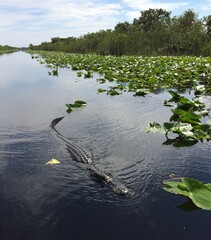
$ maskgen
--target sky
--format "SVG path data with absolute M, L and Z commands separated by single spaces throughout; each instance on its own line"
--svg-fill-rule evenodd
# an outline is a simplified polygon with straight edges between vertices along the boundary
M 21 47 L 26 47 L 30 44 L 36 45 L 46 41 L 51 41 L 51 37 L 69 37 L 71 36 L 78 37 L 89 32 L 95 32 L 104 29 L 113 29 L 117 23 L 127 21 L 132 23 L 134 18 L 138 18 L 140 15 L 140 11 L 146 10 L 150 8 L 162 8 L 172 12 L 171 16 L 176 16 L 183 14 L 185 10 L 191 9 L 198 13 L 200 17 L 211 15 L 211 0 L 135 0 L 118 0 L 114 1 L 110 0 L 36 0 L 0 0 L 0 45 L 7 45 Z

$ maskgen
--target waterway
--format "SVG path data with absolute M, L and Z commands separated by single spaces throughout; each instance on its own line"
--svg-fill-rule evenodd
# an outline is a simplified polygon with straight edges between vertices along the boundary
M 124 93 L 118 96 L 109 96 L 104 93 L 98 94 L 99 83 L 96 82 L 97 74 L 91 79 L 79 79 L 74 71 L 67 69 L 59 69 L 59 76 L 49 75 L 46 67 L 33 59 L 30 54 L 23 52 L 0 55 L 0 64 L 1 68 L 0 77 L 0 240 L 31 240 L 65 240 L 69 239 L 106 240 L 152 240 L 183 239 L 206 240 L 210 239 L 211 229 L 210 211 L 196 210 L 190 209 L 191 205 L 183 206 L 187 202 L 185 198 L 167 193 L 162 188 L 162 181 L 169 178 L 173 174 L 178 177 L 191 177 L 206 182 L 211 182 L 211 146 L 210 142 L 199 143 L 190 147 L 176 148 L 170 145 L 163 145 L 166 136 L 160 134 L 146 133 L 147 124 L 155 121 L 161 123 L 168 120 L 171 115 L 170 109 L 162 106 L 164 100 L 170 97 L 168 93 L 149 94 L 145 97 L 134 97 L 132 93 Z M 84 164 L 73 161 L 63 143 L 57 140 L 50 130 L 49 126 L 53 118 L 65 116 L 63 120 L 58 124 L 57 128 L 66 138 L 92 154 L 96 166 L 116 177 L 134 193 L 130 196 L 123 197 L 116 194 L 110 189 L 95 181 L 91 178 Z M 65 104 L 74 102 L 76 100 L 82 100 L 87 102 L 87 106 L 81 110 L 67 114 Z M 44 165 L 52 158 L 58 159 L 62 163 L 57 165 Z M 208 105 L 211 105 L 211 101 L 206 99 Z

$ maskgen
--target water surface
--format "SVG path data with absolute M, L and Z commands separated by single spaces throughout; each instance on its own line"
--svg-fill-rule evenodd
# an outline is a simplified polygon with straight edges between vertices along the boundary
M 97 74 L 91 79 L 78 79 L 75 72 L 68 69 L 59 69 L 59 76 L 50 76 L 47 69 L 36 61 L 31 59 L 30 55 L 22 52 L 0 56 L 1 75 L 0 80 L 0 239 L 8 240 L 25 239 L 50 239 L 55 240 L 78 239 L 127 240 L 150 239 L 210 239 L 211 228 L 210 212 L 201 210 L 189 211 L 178 206 L 187 202 L 184 198 L 167 193 L 162 190 L 162 181 L 169 178 L 170 174 L 195 178 L 205 182 L 211 182 L 210 143 L 199 143 L 189 148 L 178 148 L 162 145 L 165 140 L 165 136 L 158 134 L 146 133 L 145 129 L 147 124 L 154 121 L 161 123 L 168 120 L 171 114 L 169 108 L 162 107 L 163 100 L 169 98 L 169 94 L 165 92 L 158 94 L 150 94 L 145 97 L 135 97 L 130 93 L 112 97 L 105 94 L 97 94 L 98 84 L 95 80 Z M 66 116 L 58 125 L 57 129 L 67 138 L 91 153 L 97 166 L 102 169 L 111 173 L 133 191 L 133 195 L 126 198 L 117 195 L 109 189 L 91 179 L 87 170 L 83 164 L 73 161 L 62 143 L 53 136 L 49 128 L 50 123 L 55 117 Z M 65 104 L 84 99 L 88 104 L 83 110 L 67 114 Z M 45 165 L 52 157 L 60 160 L 61 164 L 53 166 Z M 206 104 L 211 105 L 210 98 L 205 98 Z

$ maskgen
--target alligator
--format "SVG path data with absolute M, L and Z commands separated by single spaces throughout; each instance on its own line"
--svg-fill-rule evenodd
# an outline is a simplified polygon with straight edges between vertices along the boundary
M 88 172 L 89 170 L 90 176 L 91 178 L 98 181 L 104 185 L 109 187 L 110 188 L 117 194 L 122 196 L 126 196 L 130 195 L 131 191 L 123 184 L 119 182 L 119 180 L 113 177 L 111 173 L 108 173 L 100 169 L 94 164 L 92 156 L 86 151 L 75 144 L 72 143 L 63 136 L 55 127 L 64 117 L 60 117 L 53 120 L 50 125 L 51 130 L 55 133 L 58 138 L 63 141 L 63 142 L 66 146 L 69 153 L 75 161 L 81 162 L 86 165 Z

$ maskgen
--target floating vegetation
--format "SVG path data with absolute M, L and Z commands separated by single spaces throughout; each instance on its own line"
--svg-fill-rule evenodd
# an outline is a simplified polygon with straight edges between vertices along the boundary
M 177 194 L 190 198 L 195 205 L 199 208 L 206 210 L 211 210 L 211 183 L 205 184 L 197 180 L 190 178 L 178 178 L 177 181 L 164 181 L 163 184 L 163 189 L 171 193 Z
M 80 54 L 72 54 L 57 52 L 53 52 L 39 51 L 41 52 L 32 53 L 32 57 L 43 63 L 44 61 L 48 68 L 72 68 L 72 70 L 77 71 L 77 77 L 92 78 L 93 76 L 93 71 L 98 73 L 102 76 L 97 80 L 101 85 L 107 81 L 110 82 L 115 82 L 119 89 L 118 93 L 124 91 L 131 91 L 135 93 L 135 96 L 144 96 L 149 93 L 158 90 L 170 89 L 174 88 L 185 89 L 187 88 L 196 90 L 198 89 L 198 93 L 203 94 L 211 94 L 211 57 L 204 57 L 182 56 L 177 57 L 173 56 L 144 57 L 142 56 L 123 56 L 119 57 L 111 56 L 104 56 L 92 54 L 88 54 L 84 55 Z M 122 91 L 120 83 L 124 84 L 125 87 Z M 112 94 L 115 92 L 107 90 L 107 94 Z M 198 87 L 202 86 L 200 90 Z
M 80 71 L 78 71 L 77 74 L 78 77 L 82 77 L 83 73 Z
M 77 110 L 82 108 L 86 106 L 88 104 L 86 102 L 79 100 L 78 100 L 73 103 L 75 104 L 66 104 L 68 114 L 69 113 L 73 111 L 73 110 Z
M 53 70 L 52 71 L 52 75 L 54 76 L 58 76 L 58 68 L 57 68 Z
M 209 111 L 203 102 L 199 101 L 198 96 L 211 94 L 211 57 L 178 56 L 180 57 L 170 56 L 147 57 L 139 56 L 122 56 L 120 57 L 89 54 L 84 55 L 80 54 L 70 54 L 58 52 L 41 52 L 32 53 L 32 57 L 38 60 L 41 64 L 45 64 L 47 68 L 52 69 L 48 74 L 57 75 L 59 68 L 70 68 L 76 72 L 77 77 L 92 78 L 95 71 L 100 74 L 97 82 L 103 86 L 98 89 L 98 93 L 106 93 L 113 96 L 122 94 L 124 92 L 132 92 L 135 97 L 143 97 L 150 93 L 154 93 L 164 90 L 170 90 L 171 100 L 164 100 L 164 106 L 171 107 L 172 115 L 168 121 L 161 124 L 155 122 L 148 125 L 147 131 L 155 133 L 160 132 L 164 133 L 166 137 L 165 145 L 171 145 L 178 147 L 190 146 L 195 144 L 200 141 L 211 140 L 211 123 L 209 115 Z M 175 181 L 163 181 L 164 190 L 190 198 L 197 207 L 204 209 L 211 210 L 211 184 L 204 184 L 197 180 L 190 178 L 180 178 Z M 74 104 L 66 104 L 67 113 L 86 106 L 86 102 L 76 100 Z M 195 98 L 189 99 L 170 89 L 183 90 L 188 89 L 195 93 Z M 55 68 L 57 72 L 54 74 Z
M 176 103 L 176 108 L 171 110 L 173 114 L 169 120 L 169 122 L 164 122 L 162 126 L 158 123 L 154 122 L 149 124 L 146 131 L 155 133 L 160 132 L 165 133 L 167 140 L 164 144 L 169 145 L 171 144 L 177 147 L 184 146 L 189 146 L 194 144 L 200 141 L 207 140 L 211 140 L 211 126 L 207 120 L 208 123 L 203 123 L 201 118 L 208 116 L 209 110 L 205 108 L 205 104 L 197 100 L 191 100 L 173 91 L 169 91 L 172 97 L 170 100 L 164 102 L 164 106 L 172 106 L 168 103 Z M 170 133 L 176 134 L 178 137 L 170 138 L 169 136 Z
M 92 78 L 93 76 L 93 72 L 91 71 L 86 71 L 88 72 L 84 73 L 84 78 Z

